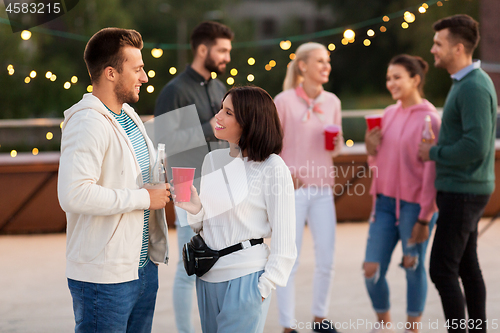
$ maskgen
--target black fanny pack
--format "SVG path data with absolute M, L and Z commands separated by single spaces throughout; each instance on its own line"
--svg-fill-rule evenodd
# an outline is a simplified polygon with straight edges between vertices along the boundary
M 182 254 L 185 270 L 189 276 L 196 274 L 199 278 L 209 271 L 217 261 L 219 258 L 237 251 L 251 247 L 251 246 L 263 243 L 263 238 L 251 240 L 236 244 L 218 251 L 213 250 L 208 247 L 203 239 L 200 235 L 194 235 L 190 241 L 183 246 Z

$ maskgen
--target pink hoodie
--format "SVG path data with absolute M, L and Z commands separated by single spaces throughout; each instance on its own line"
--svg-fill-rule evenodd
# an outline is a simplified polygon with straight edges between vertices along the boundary
M 434 186 L 435 174 L 435 161 L 423 162 L 418 155 L 418 146 L 421 141 L 426 115 L 430 115 L 433 130 L 437 140 L 441 124 L 441 120 L 434 107 L 431 103 L 424 99 L 422 103 L 404 109 L 399 101 L 394 105 L 387 107 L 384 113 L 382 121 L 382 140 L 377 150 L 377 155 L 368 159 L 372 169 L 373 179 L 370 194 L 380 194 L 397 199 L 396 215 L 399 219 L 399 200 L 420 204 L 421 208 L 419 219 L 429 221 L 437 208 L 435 203 L 436 191 Z

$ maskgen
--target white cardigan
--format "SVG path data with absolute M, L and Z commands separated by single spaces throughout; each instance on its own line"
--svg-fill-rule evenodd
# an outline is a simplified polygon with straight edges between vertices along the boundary
M 131 143 L 123 129 L 99 99 L 91 94 L 85 94 L 80 102 L 64 112 L 65 118 L 62 130 L 61 153 L 58 181 L 58 196 L 60 204 L 67 217 L 67 263 L 66 274 L 68 278 L 80 281 L 99 283 L 119 283 L 138 279 L 138 270 L 144 221 L 143 216 L 144 210 L 149 208 L 150 200 L 148 191 L 143 188 L 141 172 Z M 149 225 L 150 230 L 149 251 L 149 258 L 156 263 L 168 262 L 167 228 L 164 209 L 151 211 Z M 129 105 L 123 103 L 123 109 L 137 125 L 146 140 L 150 156 L 154 156 L 155 150 L 139 117 Z
M 230 280 L 259 271 L 264 270 L 259 280 L 258 287 L 262 297 L 267 298 L 276 285 L 285 286 L 297 255 L 295 240 L 295 200 L 292 179 L 288 168 L 278 155 L 272 154 L 263 162 L 250 161 L 246 158 L 234 158 L 229 156 L 229 149 L 218 149 L 208 154 L 203 164 L 200 190 L 201 210 L 197 215 L 188 214 L 188 221 L 192 226 L 204 239 L 208 247 L 217 250 L 251 239 L 271 238 L 270 246 L 262 244 L 241 250 L 220 258 L 212 268 L 201 279 L 208 282 L 220 282 Z

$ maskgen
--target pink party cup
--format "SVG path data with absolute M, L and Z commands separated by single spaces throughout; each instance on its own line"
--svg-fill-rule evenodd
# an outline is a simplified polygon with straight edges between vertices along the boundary
M 193 183 L 195 168 L 176 167 L 172 167 L 172 179 L 174 187 L 175 197 L 175 202 L 189 202 L 191 197 L 191 186 Z
M 327 125 L 324 127 L 325 143 L 325 149 L 331 151 L 335 149 L 335 139 L 339 133 L 340 131 L 340 126 L 336 125 Z
M 373 128 L 377 127 L 381 128 L 382 115 L 366 115 L 365 118 L 367 125 L 368 130 L 372 130 Z

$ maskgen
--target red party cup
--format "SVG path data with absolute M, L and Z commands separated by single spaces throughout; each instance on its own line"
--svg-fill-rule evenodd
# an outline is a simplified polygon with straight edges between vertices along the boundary
M 325 149 L 331 151 L 335 149 L 335 143 L 334 141 L 340 131 L 340 126 L 331 124 L 333 125 L 327 125 L 324 127 L 325 141 Z
M 367 125 L 368 130 L 372 130 L 373 128 L 377 127 L 381 128 L 382 115 L 366 115 L 365 118 Z
M 176 167 L 172 167 L 172 178 L 174 187 L 175 195 L 175 202 L 189 202 L 191 195 L 191 187 L 193 183 L 195 168 Z

